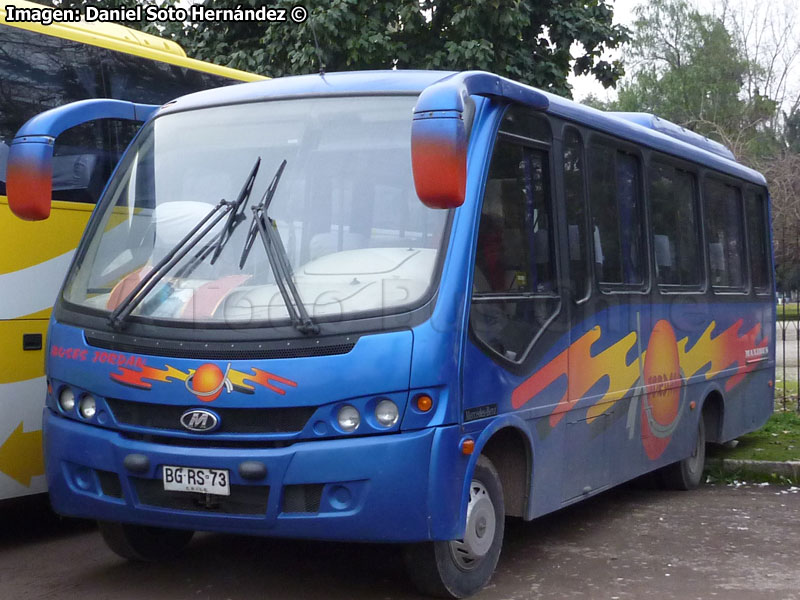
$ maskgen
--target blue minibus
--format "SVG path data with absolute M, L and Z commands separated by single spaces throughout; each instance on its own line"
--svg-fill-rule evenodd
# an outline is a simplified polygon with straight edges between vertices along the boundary
M 649 114 L 605 113 L 486 72 L 386 71 L 288 77 L 192 94 L 157 108 L 111 100 L 75 102 L 29 120 L 12 143 L 8 166 L 9 201 L 16 214 L 31 220 L 47 217 L 53 139 L 69 127 L 98 118 L 144 121 L 106 187 L 80 244 L 54 309 L 47 344 L 48 391 L 43 419 L 47 479 L 53 506 L 60 514 L 96 519 L 110 549 L 131 560 L 162 560 L 180 551 L 198 530 L 293 538 L 402 543 L 411 580 L 426 594 L 465 597 L 487 584 L 499 559 L 506 516 L 534 519 L 649 472 L 668 488 L 692 489 L 702 482 L 706 443 L 723 443 L 763 425 L 773 410 L 775 300 L 768 195 L 763 176 L 738 163 L 726 147 Z

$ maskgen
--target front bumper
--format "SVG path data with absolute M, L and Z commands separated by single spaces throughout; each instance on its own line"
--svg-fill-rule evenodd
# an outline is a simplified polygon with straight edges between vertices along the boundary
M 155 526 L 271 536 L 352 541 L 408 542 L 452 538 L 459 531 L 462 480 L 457 457 L 458 427 L 446 427 L 379 436 L 321 441 L 299 442 L 283 448 L 224 448 L 192 447 L 154 443 L 127 438 L 120 433 L 61 418 L 45 408 L 43 421 L 47 479 L 53 508 L 63 515 Z M 232 492 L 229 499 L 162 491 L 162 465 L 229 469 Z M 244 461 L 259 461 L 266 466 L 267 474 L 261 481 L 245 481 L 237 470 Z M 447 477 L 438 477 L 431 467 L 431 454 L 441 457 L 443 447 L 452 448 L 452 460 L 446 461 Z M 131 473 L 122 463 L 132 453 L 146 456 L 150 465 L 142 472 Z

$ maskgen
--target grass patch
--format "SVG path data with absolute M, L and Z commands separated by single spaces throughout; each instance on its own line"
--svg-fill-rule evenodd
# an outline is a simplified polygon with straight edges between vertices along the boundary
M 800 382 L 793 380 L 783 380 L 777 379 L 775 383 L 775 394 L 776 410 L 778 410 L 782 402 L 781 398 L 785 391 L 788 396 L 792 396 L 791 398 L 787 398 L 787 401 L 797 402 L 798 391 L 800 387 Z M 779 369 L 776 369 L 776 376 L 780 376 L 782 374 Z M 787 374 L 789 370 L 787 369 Z
M 775 412 L 761 429 L 738 438 L 738 445 L 734 448 L 715 445 L 709 447 L 709 457 L 743 460 L 783 461 L 800 461 L 800 414 L 792 410 Z
M 782 486 L 795 486 L 800 485 L 800 481 L 790 477 L 786 477 L 775 473 L 768 474 L 750 471 L 746 469 L 731 471 L 729 469 L 724 471 L 718 467 L 707 467 L 705 473 L 707 483 L 716 484 L 750 484 L 765 483 Z
M 776 311 L 778 321 L 787 320 L 798 320 L 800 317 L 800 306 L 797 302 L 789 304 L 781 305 L 777 305 L 777 313 Z

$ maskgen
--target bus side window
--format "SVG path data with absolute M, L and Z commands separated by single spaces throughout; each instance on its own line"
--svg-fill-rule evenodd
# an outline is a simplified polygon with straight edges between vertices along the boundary
M 587 242 L 586 204 L 584 176 L 583 148 L 580 134 L 572 128 L 567 128 L 565 133 L 563 151 L 564 177 L 564 183 L 568 232 L 568 241 L 570 276 L 574 300 L 584 299 L 588 293 L 589 261 Z
M 702 283 L 702 265 L 698 225 L 699 221 L 695 192 L 694 175 L 690 173 L 659 162 L 652 162 L 650 168 L 650 199 L 657 280 L 659 285 L 689 287 L 699 288 Z
M 770 259 L 769 254 L 766 209 L 763 195 L 749 188 L 745 196 L 746 223 L 747 227 L 752 284 L 756 293 L 770 292 Z
M 628 287 L 641 287 L 644 282 L 644 245 L 643 222 L 640 189 L 639 161 L 634 155 L 617 150 L 604 144 L 594 144 L 591 151 L 590 184 L 591 211 L 594 230 L 595 252 L 595 271 L 598 282 L 609 284 L 622 284 Z
M 744 286 L 744 261 L 742 205 L 740 199 L 739 191 L 734 187 L 709 178 L 704 185 L 704 207 L 712 286 L 716 288 L 728 288 L 742 290 Z
M 140 124 L 127 121 L 104 119 L 89 122 L 69 129 L 59 136 L 54 145 L 53 170 L 53 200 L 88 203 L 96 203 L 125 147 L 113 141 L 125 137 L 129 142 Z
M 513 362 L 521 362 L 537 334 L 557 309 L 558 301 L 554 243 L 554 223 L 549 182 L 548 152 L 506 140 L 501 133 L 496 145 L 484 194 L 478 237 L 470 323 L 475 336 L 492 351 Z

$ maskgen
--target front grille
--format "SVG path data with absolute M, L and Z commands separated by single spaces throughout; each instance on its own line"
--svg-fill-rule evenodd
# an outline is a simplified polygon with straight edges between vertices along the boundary
M 162 508 L 188 511 L 247 515 L 265 515 L 269 496 L 269 486 L 251 486 L 230 484 L 230 496 L 221 496 L 189 492 L 165 491 L 161 480 L 151 479 L 132 478 L 133 486 L 140 504 Z
M 220 416 L 221 426 L 214 433 L 244 433 L 253 434 L 294 433 L 302 430 L 316 409 L 311 407 L 267 408 L 221 408 L 214 407 L 213 411 Z M 133 426 L 186 432 L 180 422 L 181 415 L 187 410 L 195 407 L 144 403 L 108 398 L 107 404 L 118 423 Z
M 122 435 L 127 439 L 155 444 L 159 444 L 182 447 L 203 448 L 254 448 L 261 449 L 284 448 L 293 444 L 296 440 L 221 440 L 217 438 L 209 437 L 188 438 L 180 437 L 173 437 L 126 432 Z
M 324 484 L 304 484 L 302 485 L 288 485 L 284 487 L 283 510 L 284 513 L 318 513 Z

